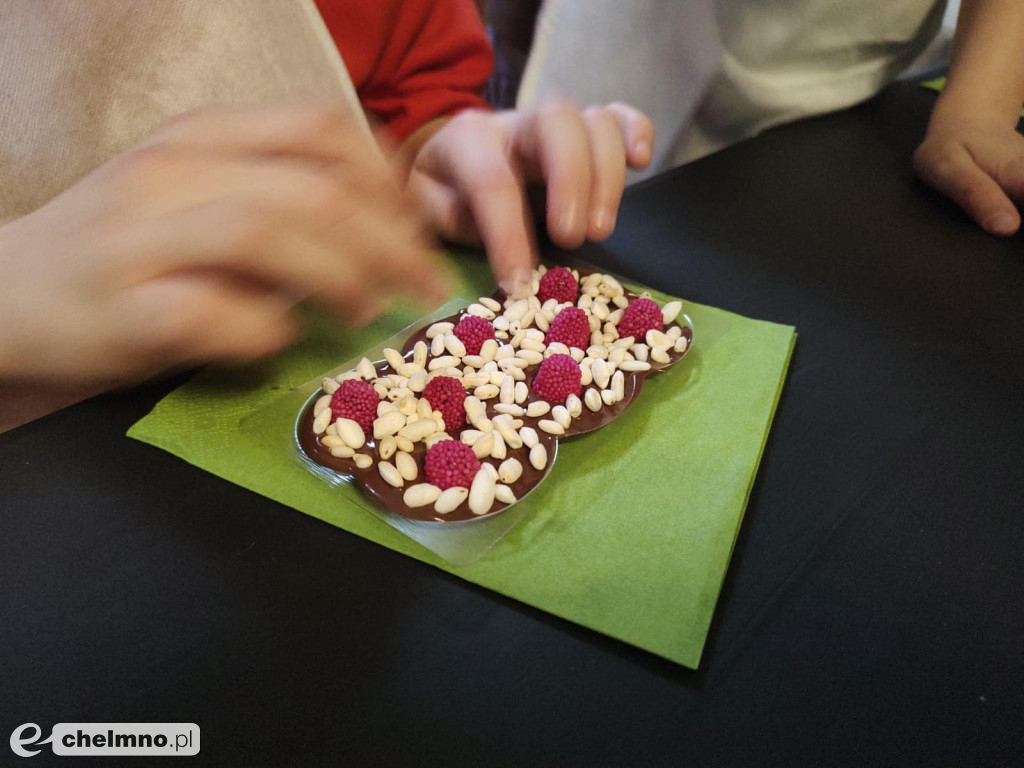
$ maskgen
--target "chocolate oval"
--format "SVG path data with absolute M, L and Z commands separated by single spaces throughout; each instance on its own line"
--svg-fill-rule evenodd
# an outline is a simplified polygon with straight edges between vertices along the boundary
M 301 410 L 295 429 L 295 438 L 300 449 L 307 459 L 343 478 L 349 478 L 370 498 L 385 510 L 413 520 L 446 524 L 485 519 L 512 506 L 495 500 L 488 512 L 483 515 L 475 515 L 470 511 L 466 502 L 447 515 L 436 514 L 432 505 L 414 508 L 404 505 L 403 496 L 406 485 L 427 481 L 423 475 L 423 464 L 426 448 L 424 442 L 416 442 L 412 453 L 421 474 L 413 481 L 400 488 L 394 488 L 381 477 L 376 464 L 380 459 L 378 442 L 370 435 L 360 452 L 369 454 L 375 462 L 366 469 L 357 467 L 353 459 L 336 457 L 322 444 L 321 437 L 313 432 L 313 405 L 325 393 L 321 388 L 308 399 Z M 514 449 L 508 446 L 506 458 L 517 458 L 523 466 L 523 472 L 519 479 L 510 485 L 518 503 L 536 487 L 550 471 L 557 454 L 557 441 L 554 436 L 538 432 L 539 442 L 545 445 L 548 457 L 544 470 L 537 470 L 529 463 L 529 449 L 525 447 Z M 380 376 L 394 372 L 385 361 L 374 364 Z M 489 419 L 498 414 L 493 409 L 494 402 L 487 401 L 487 412 Z M 480 461 L 491 463 L 496 469 L 502 461 L 486 458 Z M 458 432 L 472 427 L 466 423 Z M 454 434 L 453 439 L 459 439 L 459 434 Z
M 447 516 L 436 513 L 432 505 L 414 508 L 406 506 L 403 500 L 405 488 L 394 488 L 382 478 L 376 465 L 380 459 L 377 442 L 370 436 L 361 452 L 369 454 L 375 461 L 366 469 L 356 467 L 354 460 L 333 456 L 313 431 L 313 405 L 325 393 L 320 389 L 308 399 L 301 410 L 295 426 L 295 438 L 302 455 L 319 470 L 329 471 L 340 479 L 351 479 L 370 498 L 385 510 L 406 518 L 426 523 L 450 525 L 486 519 L 512 506 L 496 500 L 485 515 L 473 515 L 465 501 Z M 574 419 L 564 435 L 556 437 L 539 429 L 538 424 L 543 417 L 522 416 L 524 424 L 533 427 L 547 452 L 548 459 L 544 470 L 536 470 L 529 461 L 529 449 L 524 446 L 517 449 L 507 448 L 506 458 L 515 457 L 523 465 L 523 473 L 511 487 L 518 503 L 544 480 L 554 463 L 559 439 L 567 439 L 594 432 L 622 415 L 635 401 L 647 376 L 670 367 L 686 356 L 693 344 L 693 331 L 691 325 L 678 323 L 678 319 L 665 327 L 679 326 L 688 343 L 684 352 L 668 351 L 668 363 L 659 363 L 649 360 L 651 367 L 648 371 L 624 371 L 624 398 L 610 406 L 604 405 L 597 413 L 584 406 L 581 415 Z M 411 360 L 415 344 L 422 340 L 428 342 L 425 334 L 431 325 L 441 322 L 457 323 L 468 312 L 462 311 L 424 325 L 408 337 L 401 351 L 405 361 Z M 412 453 L 421 474 L 411 484 L 425 481 L 422 472 L 426 448 L 424 442 L 416 442 Z M 378 376 L 385 376 L 395 371 L 386 361 L 373 364 Z M 526 382 L 531 385 L 540 364 L 525 368 Z M 496 399 L 484 401 L 489 419 L 495 417 Z M 531 388 L 524 408 L 539 399 Z M 481 462 L 490 462 L 497 470 L 500 460 L 485 458 Z M 630 301 L 641 297 L 628 290 L 624 293 Z M 452 437 L 456 439 L 471 425 L 465 424 Z M 498 292 L 493 298 L 501 302 L 505 297 Z M 580 270 L 581 278 L 593 273 Z

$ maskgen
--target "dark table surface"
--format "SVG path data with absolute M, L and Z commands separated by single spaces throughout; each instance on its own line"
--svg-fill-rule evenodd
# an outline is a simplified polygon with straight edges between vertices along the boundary
M 782 128 L 644 184 L 628 193 L 616 237 L 582 256 L 668 291 L 747 315 L 796 325 L 801 336 L 699 672 L 687 670 L 468 584 L 220 480 L 154 448 L 126 439 L 123 432 L 177 382 L 166 382 L 92 400 L 0 437 L 0 736 L 23 723 L 92 722 L 196 722 L 203 732 L 199 762 L 211 765 L 1022 765 L 1024 760 L 1024 258 L 1020 239 L 990 238 L 912 178 L 908 159 L 923 130 L 934 95 L 905 83 L 856 109 Z M 0 764 L 19 761 L 0 740 Z

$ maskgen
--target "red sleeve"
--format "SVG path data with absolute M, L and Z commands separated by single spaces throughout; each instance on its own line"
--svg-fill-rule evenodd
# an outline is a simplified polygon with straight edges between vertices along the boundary
M 493 54 L 479 15 L 472 0 L 315 0 L 318 8 L 342 56 L 364 108 L 386 126 L 397 140 L 401 141 L 433 118 L 452 114 L 467 108 L 483 108 L 487 106 L 480 94 L 493 66 Z

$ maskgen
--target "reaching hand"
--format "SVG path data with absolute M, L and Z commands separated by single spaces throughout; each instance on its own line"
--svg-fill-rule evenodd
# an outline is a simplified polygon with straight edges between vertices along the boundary
M 512 295 L 527 284 L 536 249 L 525 187 L 528 182 L 543 181 L 547 191 L 547 228 L 553 242 L 564 248 L 578 247 L 585 239 L 602 240 L 613 231 L 628 169 L 644 169 L 650 161 L 654 128 L 646 116 L 623 103 L 580 110 L 559 102 L 528 112 L 463 112 L 438 130 L 415 155 L 408 187 L 419 200 L 436 230 L 449 240 L 484 245 L 499 285 Z
M 217 360 L 247 360 L 274 352 L 291 341 L 296 332 L 290 309 L 310 294 L 353 323 L 367 322 L 384 309 L 384 302 L 394 294 L 412 294 L 430 302 L 442 299 L 446 288 L 430 254 L 424 232 L 371 138 L 340 113 L 322 106 L 289 104 L 247 109 L 207 109 L 177 117 L 141 146 L 111 161 L 32 214 L 0 228 L 0 378 L 113 381 L 141 377 L 170 366 Z

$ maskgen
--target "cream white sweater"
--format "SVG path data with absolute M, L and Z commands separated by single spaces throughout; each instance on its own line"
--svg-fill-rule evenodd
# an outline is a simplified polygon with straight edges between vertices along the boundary
M 868 98 L 893 79 L 922 51 L 940 27 L 946 0 L 628 0 L 545 0 L 537 25 L 534 44 L 519 95 L 519 106 L 530 106 L 553 95 L 569 96 L 587 104 L 621 99 L 643 109 L 655 123 L 657 139 L 651 173 L 694 159 L 778 124 L 811 115 L 845 108 Z

